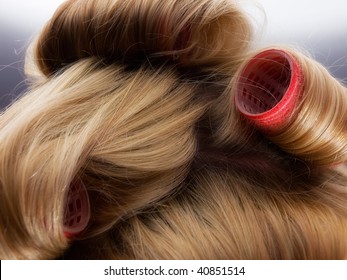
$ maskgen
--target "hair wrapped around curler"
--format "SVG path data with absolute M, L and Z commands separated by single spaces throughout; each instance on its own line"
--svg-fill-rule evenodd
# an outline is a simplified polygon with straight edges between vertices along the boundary
M 204 98 L 199 85 L 181 78 L 181 69 L 194 74 L 199 71 L 221 71 L 234 72 L 247 51 L 251 32 L 249 21 L 234 2 L 227 0 L 174 0 L 170 1 L 152 0 L 68 0 L 61 5 L 26 53 L 26 73 L 32 81 L 31 89 L 0 116 L 0 228 L 7 228 L 0 232 L 0 258 L 32 259 L 55 258 L 69 247 L 71 239 L 94 238 L 112 229 L 117 222 L 178 191 L 190 170 L 198 146 L 195 126 L 207 110 L 211 97 Z
M 160 0 L 123 0 L 71 0 L 65 2 L 57 11 L 41 33 L 36 43 L 35 55 L 42 72 L 47 76 L 76 61 L 88 57 L 95 57 L 107 64 L 118 63 L 124 63 L 132 65 L 153 64 L 175 64 L 181 68 L 194 67 L 223 68 L 232 69 L 239 63 L 248 47 L 251 31 L 249 21 L 237 5 L 231 1 L 223 0 L 216 1 L 204 0 L 185 1 L 179 0 L 164 1 Z M 234 57 L 230 61 L 228 57 Z
M 312 59 L 292 50 L 268 49 L 259 53 L 247 61 L 238 74 L 234 88 L 236 105 L 240 113 L 251 122 L 271 140 L 284 150 L 310 162 L 321 166 L 330 165 L 346 162 L 347 158 L 347 95 L 346 88 L 333 78 L 325 68 Z
M 196 99 L 195 85 L 180 82 L 173 73 L 144 70 L 126 72 L 114 66 L 102 67 L 90 58 L 79 62 L 37 89 L 29 93 L 7 110 L 0 120 L 0 176 L 1 180 L 0 227 L 8 230 L 0 232 L 0 258 L 25 258 L 36 259 L 57 257 L 69 244 L 70 238 L 82 232 L 88 224 L 88 230 L 80 237 L 93 236 L 110 229 L 120 219 L 168 195 L 177 189 L 186 176 L 197 147 L 194 126 L 205 110 L 206 105 Z
M 68 0 L 60 7 L 27 53 L 26 64 L 32 88 L 0 115 L 0 259 L 315 259 L 347 259 L 347 165 L 341 165 L 334 168 L 321 168 L 282 151 L 244 122 L 244 115 L 275 142 L 287 151 L 322 165 L 344 161 L 346 109 L 344 88 L 314 61 L 292 51 L 270 49 L 247 61 L 237 74 L 235 92 L 237 108 L 228 87 L 248 50 L 250 31 L 248 21 L 233 0 Z

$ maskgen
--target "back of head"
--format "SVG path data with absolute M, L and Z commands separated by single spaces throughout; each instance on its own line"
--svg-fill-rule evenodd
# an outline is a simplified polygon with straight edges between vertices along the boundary
M 63 4 L 44 28 L 29 50 L 27 58 L 27 75 L 32 78 L 31 90 L 1 114 L 0 123 L 0 228 L 0 259 L 90 258 L 141 259 L 186 259 L 335 258 L 345 258 L 347 247 L 344 237 L 347 232 L 346 171 L 344 166 L 322 167 L 284 150 L 256 131 L 236 110 L 234 99 L 234 75 L 247 56 L 252 32 L 249 22 L 239 6 L 228 0 L 178 0 L 166 1 L 128 0 L 70 0 Z M 83 186 L 89 196 L 87 225 L 77 234 L 67 235 L 70 191 L 77 184 Z

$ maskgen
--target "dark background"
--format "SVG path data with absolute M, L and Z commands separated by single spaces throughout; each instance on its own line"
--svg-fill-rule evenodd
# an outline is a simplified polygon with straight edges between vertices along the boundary
M 275 44 L 283 44 L 297 48 L 309 53 L 329 69 L 333 76 L 342 81 L 347 80 L 347 1 L 343 0 L 316 1 L 308 0 L 235 0 L 241 3 L 253 19 L 256 27 L 256 47 L 262 47 Z M 0 108 L 7 106 L 12 100 L 26 89 L 25 80 L 22 70 L 25 50 L 30 41 L 51 16 L 62 0 L 0 0 Z

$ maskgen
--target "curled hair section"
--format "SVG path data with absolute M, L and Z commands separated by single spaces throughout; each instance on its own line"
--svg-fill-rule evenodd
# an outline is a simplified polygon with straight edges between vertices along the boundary
M 50 75 L 63 67 L 80 59 L 88 57 L 96 57 L 107 64 L 114 63 L 122 63 L 134 65 L 149 64 L 177 64 L 180 68 L 193 67 L 215 67 L 222 68 L 226 65 L 235 66 L 244 54 L 249 42 L 251 30 L 248 20 L 235 2 L 227 0 L 212 1 L 208 0 L 175 0 L 167 1 L 155 0 L 151 1 L 143 0 L 68 0 L 60 7 L 41 33 L 37 42 L 36 57 L 41 71 L 46 75 Z
M 347 259 L 347 170 L 346 161 L 347 134 L 346 130 L 347 110 L 346 90 L 322 65 L 294 50 L 283 48 L 271 48 L 248 55 L 252 30 L 247 19 L 235 0 L 68 0 L 59 8 L 27 51 L 26 72 L 31 78 L 31 89 L 0 114 L 0 259 L 325 259 Z
M 235 103 L 240 113 L 251 122 L 270 139 L 277 144 L 284 150 L 320 165 L 331 165 L 346 162 L 347 158 L 347 92 L 345 87 L 330 75 L 328 71 L 317 62 L 312 59 L 292 50 L 283 49 L 268 49 L 249 59 L 242 68 L 234 85 Z
M 205 110 L 206 105 L 196 98 L 196 85 L 181 82 L 173 72 L 143 69 L 129 72 L 113 65 L 107 67 L 89 58 L 76 63 L 38 87 L 29 92 L 4 112 L 0 119 L 0 214 L 0 238 L 0 255 L 2 259 L 15 258 L 36 259 L 56 257 L 69 246 L 70 235 L 78 233 L 77 239 L 96 235 L 113 227 L 118 220 L 135 213 L 144 207 L 178 190 L 189 169 L 190 163 L 194 157 L 197 145 L 195 133 L 195 125 Z M 89 197 L 90 208 L 86 201 L 86 191 Z

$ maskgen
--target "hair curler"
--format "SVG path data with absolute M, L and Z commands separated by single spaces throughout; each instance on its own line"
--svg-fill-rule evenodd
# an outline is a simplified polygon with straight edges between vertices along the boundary
M 303 73 L 296 60 L 288 53 L 284 51 L 275 49 L 271 49 L 260 53 L 251 59 L 242 71 L 237 82 L 237 90 L 235 98 L 237 108 L 245 117 L 253 122 L 259 129 L 268 134 L 274 134 L 287 124 L 297 104 L 302 93 L 303 83 Z
M 285 151 L 319 165 L 333 165 L 347 161 L 347 99 L 346 88 L 333 78 L 325 68 L 315 61 L 297 52 L 278 49 L 268 49 L 257 54 L 249 60 L 241 69 L 234 84 L 235 104 L 239 112 L 270 139 Z
M 86 227 L 89 221 L 90 217 L 90 208 L 89 197 L 86 188 L 81 179 L 74 179 L 70 186 L 68 193 L 65 207 L 64 222 L 64 233 L 66 237 L 70 238 L 75 236 L 82 232 Z

